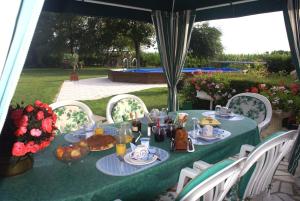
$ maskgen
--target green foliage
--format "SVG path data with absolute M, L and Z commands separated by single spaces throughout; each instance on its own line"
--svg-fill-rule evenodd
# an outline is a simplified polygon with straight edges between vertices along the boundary
M 223 47 L 221 41 L 221 35 L 222 35 L 221 31 L 214 27 L 210 27 L 208 23 L 203 23 L 203 24 L 196 26 L 193 28 L 191 37 L 190 46 L 191 53 L 194 57 L 203 58 L 213 58 L 222 53 L 223 51 Z
M 160 67 L 162 66 L 159 53 L 142 53 L 141 56 L 141 66 L 154 67 Z
M 196 90 L 203 90 L 216 99 L 214 104 L 220 104 L 225 105 L 230 97 L 236 94 L 245 92 L 247 90 L 251 90 L 253 86 L 258 88 L 259 84 L 266 84 L 268 87 L 281 85 L 284 86 L 289 86 L 293 83 L 293 79 L 289 76 L 285 76 L 280 74 L 270 74 L 263 76 L 258 76 L 259 72 L 255 72 L 254 70 L 246 74 L 238 73 L 225 73 L 203 74 L 197 75 L 190 77 L 185 77 L 182 82 L 185 83 L 183 87 L 180 91 L 180 93 L 184 99 L 183 102 L 187 101 L 191 102 L 195 105 L 199 104 L 199 100 L 196 96 Z M 279 98 L 286 103 L 288 99 L 295 99 L 294 101 L 296 104 L 298 96 L 293 98 L 290 92 L 287 97 L 287 95 L 278 93 Z M 216 88 L 216 84 L 221 85 L 222 83 L 223 87 L 219 92 L 220 87 Z M 207 86 L 212 83 L 215 83 L 212 85 L 213 89 L 209 89 Z M 284 105 L 281 104 L 280 109 L 287 109 Z M 299 109 L 300 111 L 300 104 Z M 205 80 L 205 82 L 202 81 Z
M 278 50 L 280 51 L 267 52 L 263 54 L 223 54 L 218 56 L 216 60 L 223 61 L 240 61 L 261 62 L 266 62 L 266 66 L 268 71 L 271 72 L 283 72 L 288 73 L 295 69 L 295 68 L 292 62 L 292 58 L 290 52 L 286 51 L 282 51 Z M 252 69 L 265 68 L 265 65 L 257 63 L 255 64 L 249 64 L 245 65 L 241 64 L 231 64 L 230 67 L 244 68 Z

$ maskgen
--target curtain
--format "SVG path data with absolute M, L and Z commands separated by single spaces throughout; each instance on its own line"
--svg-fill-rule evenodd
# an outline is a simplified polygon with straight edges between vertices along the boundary
M 300 17 L 300 4 L 299 6 L 300 1 L 298 0 L 287 0 L 285 9 L 284 10 L 284 16 L 287 34 L 291 51 L 293 57 L 293 61 L 296 67 L 297 74 L 299 80 L 300 76 Z M 295 174 L 296 169 L 298 165 L 298 162 L 300 158 L 300 137 L 298 132 L 298 136 L 297 138 L 292 152 L 291 155 L 288 169 L 290 173 Z
M 299 6 L 299 0 L 287 0 L 287 5 L 285 9 L 284 10 L 284 16 L 287 34 L 291 52 L 293 57 L 293 61 L 296 67 L 298 78 L 300 77 L 300 21 L 299 17 L 300 13 Z
M 156 37 L 161 60 L 163 65 L 163 70 L 167 81 L 168 89 L 168 107 L 169 111 L 175 111 L 178 109 L 177 90 L 177 86 L 186 57 L 189 45 L 191 34 L 192 29 L 195 18 L 195 11 L 187 10 L 186 11 L 171 13 L 172 12 L 156 11 L 152 11 L 152 19 L 155 27 L 156 33 Z
M 1 131 L 6 118 L 7 112 L 21 73 L 28 51 L 34 32 L 39 16 L 43 6 L 44 0 L 11 0 L 1 4 L 1 23 L 2 29 L 0 37 L 1 44 L 0 59 L 0 131 Z

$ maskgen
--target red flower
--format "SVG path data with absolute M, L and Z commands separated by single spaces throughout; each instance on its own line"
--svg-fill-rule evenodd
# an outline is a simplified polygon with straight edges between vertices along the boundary
M 47 110 L 48 114 L 51 115 L 53 114 L 53 111 L 51 107 L 48 107 Z
M 45 119 L 44 118 L 44 112 L 43 111 L 39 111 L 36 115 L 36 119 L 39 120 Z
M 15 142 L 17 143 L 14 143 L 12 151 L 12 155 L 15 156 L 24 156 L 27 152 L 26 145 L 25 147 L 24 143 L 20 142 Z
M 43 149 L 50 145 L 50 141 L 46 140 L 47 141 L 42 141 L 40 145 L 40 149 Z
M 27 128 L 25 127 L 21 127 L 19 128 L 15 131 L 15 135 L 18 136 L 22 136 L 27 132 Z
M 26 144 L 26 148 L 27 152 L 35 153 L 39 151 L 40 150 L 40 146 L 39 145 L 34 143 L 34 141 L 31 141 Z
M 35 106 L 40 107 L 41 107 L 43 103 L 39 100 L 36 100 L 35 102 Z
M 21 119 L 19 121 L 15 121 L 15 125 L 18 127 L 27 127 L 28 125 L 28 121 L 29 119 L 27 115 L 23 115 Z
M 22 117 L 23 111 L 22 109 L 17 109 L 11 112 L 11 116 L 10 117 L 14 120 L 18 120 Z
M 299 92 L 300 86 L 298 84 L 294 83 L 293 82 L 290 86 L 291 92 L 292 90 L 293 95 L 295 95 Z
M 31 105 L 27 105 L 29 106 L 26 106 L 25 110 L 29 113 L 33 111 L 34 109 L 35 108 Z
M 52 126 L 53 122 L 52 118 L 49 117 L 43 120 L 42 121 L 42 129 L 44 132 L 51 133 L 53 128 Z
M 251 93 L 258 93 L 258 88 L 254 87 L 251 87 L 251 91 L 250 89 Z

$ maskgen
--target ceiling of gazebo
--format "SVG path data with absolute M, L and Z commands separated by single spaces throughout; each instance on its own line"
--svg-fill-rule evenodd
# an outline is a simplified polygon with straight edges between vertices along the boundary
M 172 10 L 173 0 L 45 0 L 43 11 L 64 12 L 78 14 L 82 15 L 101 16 L 124 18 L 149 22 L 151 22 L 151 10 L 161 10 L 170 11 Z M 197 13 L 196 21 L 200 21 L 218 19 L 237 17 L 270 12 L 281 11 L 283 8 L 284 0 L 211 0 L 175 0 L 174 11 L 177 11 L 189 9 L 196 9 Z

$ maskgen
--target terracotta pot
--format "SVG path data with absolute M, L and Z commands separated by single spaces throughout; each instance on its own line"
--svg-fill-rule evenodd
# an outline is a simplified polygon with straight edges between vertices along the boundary
M 24 155 L 26 156 L 18 157 L 10 157 L 12 158 L 4 157 L 0 158 L 0 176 L 5 177 L 13 176 L 18 175 L 24 173 L 29 170 L 32 169 L 34 160 L 33 159 L 30 155 Z

